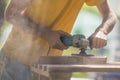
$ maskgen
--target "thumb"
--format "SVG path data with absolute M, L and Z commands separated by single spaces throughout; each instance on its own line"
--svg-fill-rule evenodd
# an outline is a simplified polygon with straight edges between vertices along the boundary
M 88 39 L 89 43 L 89 44 L 90 49 L 93 49 L 92 44 L 93 44 L 92 37 L 91 35 Z

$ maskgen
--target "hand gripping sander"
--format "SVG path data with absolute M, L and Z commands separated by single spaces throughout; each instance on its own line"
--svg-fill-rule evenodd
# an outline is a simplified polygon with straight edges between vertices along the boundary
M 84 35 L 78 34 L 77 35 L 69 36 L 65 36 L 61 38 L 62 42 L 64 43 L 64 45 L 68 46 L 72 46 L 80 49 L 80 52 L 75 54 L 71 54 L 73 55 L 71 57 L 76 59 L 79 60 L 75 62 L 81 61 L 80 62 L 80 63 L 87 64 L 99 64 L 103 63 L 101 64 L 106 63 L 107 59 L 106 56 L 99 56 L 91 54 L 88 54 L 85 52 L 87 47 L 88 47 L 90 42 L 88 42 L 90 41 L 86 39 Z M 72 61 L 71 59 L 70 61 Z

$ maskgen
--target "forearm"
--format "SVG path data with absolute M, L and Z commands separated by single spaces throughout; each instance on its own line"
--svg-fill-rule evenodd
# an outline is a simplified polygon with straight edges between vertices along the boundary
M 106 0 L 105 2 L 104 2 L 101 4 L 97 6 L 102 15 L 103 19 L 102 24 L 101 23 L 102 27 L 101 25 L 97 30 L 101 30 L 102 31 L 106 34 L 107 34 L 113 30 L 111 29 L 113 29 L 115 24 L 117 20 L 116 16 L 114 12 L 109 6 Z

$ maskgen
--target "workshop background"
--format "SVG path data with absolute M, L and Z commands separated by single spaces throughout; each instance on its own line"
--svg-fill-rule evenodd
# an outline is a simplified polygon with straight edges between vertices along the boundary
M 119 36 L 120 32 L 120 7 L 119 3 L 120 5 L 120 0 L 108 0 L 111 6 L 115 12 L 118 18 L 118 20 L 117 24 L 116 24 L 114 29 L 108 36 L 108 42 L 106 47 L 99 49 L 95 49 L 91 50 L 88 48 L 87 52 L 90 53 L 94 54 L 103 55 L 108 57 L 108 61 L 120 61 L 120 34 Z M 97 26 L 101 23 L 102 19 L 100 16 L 100 15 L 96 7 L 90 7 L 85 4 L 78 16 L 74 25 L 74 27 L 71 33 L 72 34 L 84 34 L 86 37 L 87 38 L 93 33 Z M 93 73 L 95 72 L 91 73 L 92 72 L 88 73 L 82 73 L 78 72 L 80 73 L 73 73 L 73 75 L 72 80 L 83 80 L 81 79 L 86 80 L 120 80 L 120 73 Z M 10 24 L 6 21 L 5 20 L 4 24 L 0 30 L 0 49 L 1 51 L 1 49 L 5 42 L 12 28 L 12 25 Z M 74 53 L 78 51 L 78 49 L 72 47 L 67 50 L 65 50 L 63 56 L 67 55 L 71 55 L 69 53 L 73 52 Z M 2 63 L 3 65 L 2 59 L 2 55 L 0 51 L 0 72 L 1 71 Z M 10 0 L 6 0 L 6 6 L 9 1 Z

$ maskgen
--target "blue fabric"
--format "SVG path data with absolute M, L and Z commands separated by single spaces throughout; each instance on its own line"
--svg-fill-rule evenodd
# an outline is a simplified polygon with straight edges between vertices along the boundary
M 31 74 L 30 67 L 26 65 L 24 65 L 18 62 L 7 57 L 5 59 L 5 63 L 3 68 L 2 75 L 0 80 L 32 80 Z
M 111 72 L 106 74 L 109 76 L 120 76 L 120 72 Z

